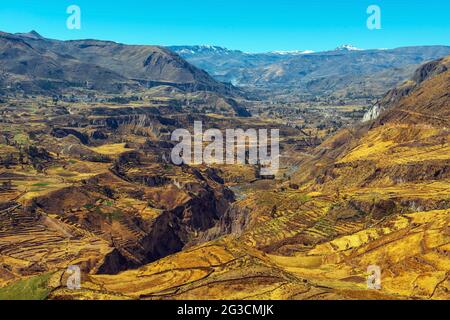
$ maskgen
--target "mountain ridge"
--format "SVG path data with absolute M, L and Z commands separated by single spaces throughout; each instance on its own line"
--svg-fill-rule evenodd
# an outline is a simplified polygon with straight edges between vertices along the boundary
M 334 50 L 301 54 L 247 53 L 240 51 L 228 51 L 224 54 L 217 50 L 213 53 L 209 51 L 183 53 L 179 47 L 168 47 L 176 52 L 193 64 L 205 70 L 218 80 L 224 82 L 229 82 L 234 85 L 244 87 L 248 90 L 262 89 L 268 92 L 267 96 L 273 96 L 272 92 L 294 91 L 298 94 L 305 95 L 311 98 L 318 96 L 350 99 L 361 98 L 366 99 L 381 98 L 386 91 L 408 79 L 412 76 L 416 68 L 421 64 L 450 54 L 450 46 L 413 46 L 390 49 L 377 49 L 355 50 L 353 46 L 346 45 Z M 184 46 L 182 50 L 188 50 L 189 46 Z
M 44 38 L 35 31 L 23 34 L 0 33 L 0 45 L 2 49 L 0 60 L 3 87 L 15 87 L 27 91 L 45 91 L 49 88 L 54 91 L 72 87 L 85 87 L 88 82 L 95 90 L 122 91 L 129 88 L 149 87 L 160 84 L 165 84 L 193 91 L 201 90 L 214 91 L 222 93 L 232 93 L 237 91 L 229 85 L 218 82 L 212 78 L 204 71 L 190 64 L 179 56 L 161 46 L 149 46 L 127 45 L 110 41 L 92 40 L 75 40 L 63 41 Z

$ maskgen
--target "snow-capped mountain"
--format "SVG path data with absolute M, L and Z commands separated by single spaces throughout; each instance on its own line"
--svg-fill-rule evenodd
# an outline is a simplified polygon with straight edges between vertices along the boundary
M 224 47 L 209 45 L 195 45 L 191 46 L 169 46 L 168 48 L 173 51 L 180 55 L 189 55 L 222 54 L 241 54 L 257 56 L 264 55 L 273 55 L 292 56 L 315 53 L 311 50 L 293 50 L 291 51 L 279 50 L 267 52 L 245 52 L 238 50 L 232 50 Z
M 346 44 L 342 45 L 336 48 L 335 51 L 363 51 L 363 49 L 361 49 L 349 44 Z
M 208 54 L 206 55 L 215 54 L 225 54 L 225 55 L 233 53 L 242 53 L 242 51 L 236 50 L 231 50 L 223 47 L 210 45 L 195 45 L 191 46 L 171 46 L 167 48 L 180 55 L 203 55 Z
M 311 50 L 295 50 L 293 51 L 272 51 L 269 53 L 280 55 L 297 55 L 310 54 L 315 52 Z
M 340 96 L 344 96 L 348 93 L 357 94 L 362 97 L 377 98 L 400 82 L 410 78 L 418 63 L 435 59 L 450 54 L 450 47 L 443 46 L 409 47 L 383 50 L 375 49 L 361 49 L 349 44 L 345 44 L 334 49 L 319 52 L 303 51 L 276 51 L 256 53 L 250 53 L 237 50 L 231 50 L 217 46 L 188 46 L 168 47 L 194 65 L 206 71 L 218 81 L 231 83 L 236 86 L 264 88 L 284 90 L 287 86 L 295 89 L 303 94 L 327 94 L 334 91 Z M 365 116 L 367 120 L 378 116 L 379 110 L 375 108 Z

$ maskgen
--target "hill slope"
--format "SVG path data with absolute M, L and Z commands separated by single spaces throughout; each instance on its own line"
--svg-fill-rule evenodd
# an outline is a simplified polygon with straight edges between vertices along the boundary
M 206 90 L 224 93 L 233 91 L 231 87 L 218 82 L 213 79 L 205 72 L 191 65 L 177 55 L 164 48 L 155 46 L 137 46 L 125 45 L 107 41 L 90 40 L 68 41 L 62 41 L 46 39 L 35 32 L 24 34 L 16 34 L 0 33 L 0 48 L 2 52 L 0 59 L 1 75 L 3 87 L 10 86 L 27 90 L 35 90 L 60 89 L 68 87 L 85 87 L 99 90 L 118 91 L 128 88 L 147 87 L 159 84 L 165 84 L 192 91 L 199 90 Z
M 382 114 L 379 120 L 352 130 L 346 129 L 329 139 L 317 149 L 315 158 L 304 162 L 288 184 L 276 187 L 250 191 L 223 217 L 233 232 L 219 241 L 214 241 L 194 247 L 133 271 L 104 276 L 92 275 L 87 280 L 89 289 L 82 292 L 71 292 L 62 287 L 52 293 L 52 298 L 107 298 L 176 299 L 367 299 L 448 299 L 450 286 L 449 274 L 450 264 L 448 257 L 450 246 L 449 226 L 450 190 L 450 127 L 434 121 L 436 117 L 448 123 L 450 71 L 421 73 L 423 81 Z M 368 266 L 379 266 L 381 271 L 381 290 L 370 290 L 367 285 Z M 435 63 L 439 66 L 448 62 L 447 58 Z M 297 181 L 301 184 L 300 188 L 291 185 Z

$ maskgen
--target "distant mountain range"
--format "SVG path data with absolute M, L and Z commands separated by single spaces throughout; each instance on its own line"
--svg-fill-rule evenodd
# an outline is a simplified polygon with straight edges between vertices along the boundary
M 379 98 L 387 91 L 411 77 L 418 66 L 425 62 L 443 57 L 450 54 L 450 46 L 426 46 L 406 47 L 394 49 L 379 49 L 363 50 L 350 45 L 343 45 L 333 50 L 321 52 L 299 51 L 279 51 L 264 53 L 250 53 L 213 46 L 173 46 L 168 48 L 198 67 L 205 70 L 216 79 L 223 82 L 229 82 L 237 86 L 252 88 L 266 89 L 272 93 L 277 90 L 290 90 L 300 94 L 316 96 L 331 96 L 350 99 L 359 98 Z
M 204 71 L 190 64 L 178 55 L 162 47 L 152 46 L 126 45 L 109 41 L 90 40 L 60 41 L 45 38 L 33 31 L 29 33 L 11 34 L 0 31 L 0 87 L 4 90 L 22 90 L 28 92 L 55 92 L 68 88 L 85 88 L 115 92 L 120 92 L 127 89 L 143 88 L 163 84 L 193 91 L 204 90 L 226 93 L 234 90 L 231 86 L 223 84 L 215 80 Z
M 335 51 L 361 51 L 364 49 L 361 49 L 349 44 L 344 44 L 346 45 L 342 45 L 336 48 Z
M 167 47 L 140 45 L 126 45 L 110 41 L 86 40 L 61 41 L 44 38 L 35 31 L 13 34 L 0 32 L 0 91 L 14 91 L 55 93 L 65 89 L 78 88 L 107 91 L 115 93 L 163 85 L 171 86 L 186 91 L 208 91 L 232 96 L 242 94 L 238 87 L 264 98 L 301 96 L 310 99 L 323 98 L 351 100 L 381 98 L 383 94 L 411 77 L 417 67 L 421 64 L 450 54 L 450 46 L 426 46 L 389 49 L 362 50 L 350 45 L 344 45 L 330 51 L 318 52 L 304 51 L 276 51 L 264 53 L 248 53 L 216 46 L 177 46 Z

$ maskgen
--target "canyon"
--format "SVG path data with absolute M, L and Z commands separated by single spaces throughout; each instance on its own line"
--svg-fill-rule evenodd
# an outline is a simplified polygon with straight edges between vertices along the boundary
M 177 50 L 199 59 L 195 50 L 128 45 L 96 40 L 62 41 L 47 39 L 34 32 L 25 34 L 0 33 L 0 117 L 0 299 L 314 299 L 449 299 L 450 241 L 450 58 L 444 47 L 420 48 L 421 56 L 402 66 L 401 76 L 388 83 L 397 87 L 376 87 L 372 94 L 324 102 L 329 91 L 342 98 L 339 86 L 314 86 L 318 97 L 285 100 L 280 90 L 269 100 L 264 93 L 224 83 L 176 55 Z M 257 132 L 279 132 L 279 171 L 268 176 L 261 175 L 261 163 L 248 161 L 250 151 L 245 139 L 233 146 L 244 155 L 244 163 L 173 162 L 171 156 L 176 144 L 171 135 L 178 129 L 194 132 L 196 122 L 202 122 L 202 132 L 235 128 Z M 329 79 L 322 72 L 327 65 L 316 58 L 340 61 L 340 74 L 349 77 L 352 73 L 346 71 L 354 57 L 394 56 L 396 61 L 415 48 L 377 52 L 338 50 L 317 54 L 272 54 L 268 57 L 245 56 L 249 59 L 265 59 L 317 66 L 317 74 Z M 377 265 L 381 272 L 381 290 L 367 288 L 368 267 Z M 81 288 L 75 291 L 67 287 L 70 265 L 81 269 Z M 399 67 L 395 64 L 380 73 L 391 74 Z M 349 83 L 344 89 L 356 92 Z

